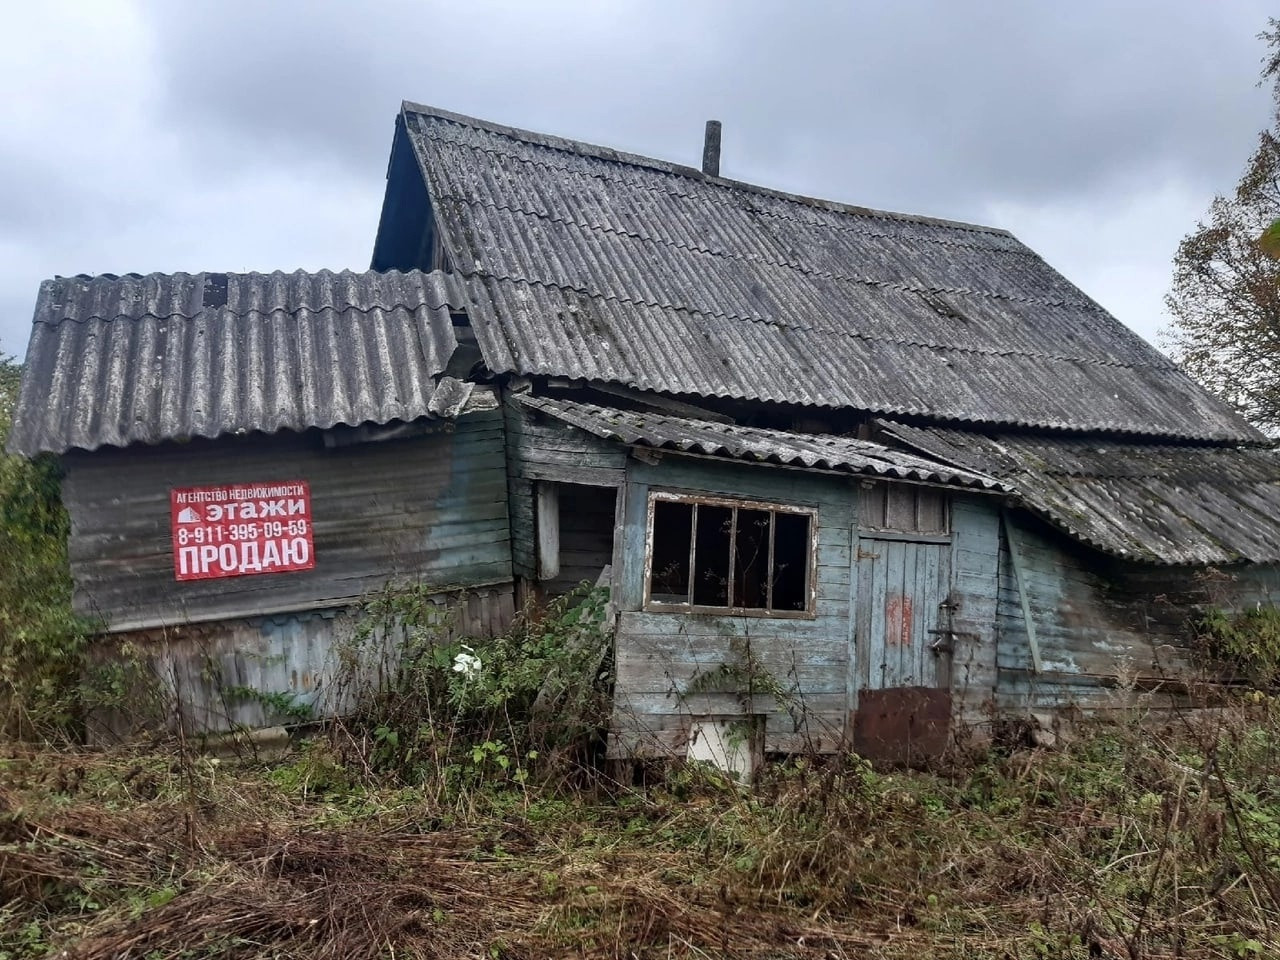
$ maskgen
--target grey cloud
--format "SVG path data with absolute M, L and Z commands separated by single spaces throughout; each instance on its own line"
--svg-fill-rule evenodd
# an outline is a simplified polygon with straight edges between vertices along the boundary
M 420 100 L 460 111 L 486 112 L 514 125 L 573 128 L 565 119 L 581 113 L 626 114 L 629 100 L 677 81 L 683 64 L 663 62 L 670 37 L 647 5 L 553 3 L 451 4 L 403 0 L 373 5 L 359 15 L 341 0 L 263 4 L 248 0 L 181 4 L 153 3 L 148 8 L 162 38 L 158 51 L 164 90 L 163 115 L 186 131 L 193 148 L 225 169 L 228 164 L 330 160 L 366 174 L 385 166 L 395 114 L 402 99 Z M 661 82 L 656 89 L 644 73 Z
M 765 3 L 760 0 L 456 3 L 391 0 L 381 3 L 140 0 L 118 36 L 71 40 L 39 62 L 58 72 L 59 84 L 23 77 L 25 102 L 12 123 L 0 104 L 0 246 L 20 252 L 0 282 L 0 350 L 20 351 L 38 281 L 52 272 L 365 266 L 368 259 L 396 108 L 402 98 L 686 163 L 698 163 L 703 120 L 716 116 L 725 122 L 724 174 L 778 188 L 892 209 L 983 221 L 991 209 L 1109 210 L 1173 180 L 1204 199 L 1232 185 L 1268 112 L 1267 93 L 1254 87 L 1263 48 L 1255 38 L 1270 12 L 1263 4 L 1026 2 Z M 88 54 L 92 42 L 121 48 L 116 58 Z M 1160 235 L 1148 242 L 1169 250 L 1178 237 Z M 1157 313 L 1161 289 L 1143 295 Z M 84 94 L 67 102 L 68 82 Z
M 595 4 L 383 4 L 364 16 L 337 2 L 256 4 L 155 5 L 169 116 L 219 162 L 306 162 L 307 156 L 327 156 L 365 172 L 384 163 L 394 105 L 406 98 L 640 149 L 676 159 L 696 156 L 698 124 L 713 111 L 727 121 L 727 166 L 753 178 L 788 181 L 782 186 L 835 189 L 845 200 L 977 209 L 996 195 L 1020 199 L 1126 187 L 1139 179 L 1172 173 L 1207 182 L 1245 149 L 1264 94 L 1251 95 L 1261 51 L 1253 36 L 1266 21 L 1264 5 L 1070 3 L 827 3 L 615 4 L 613 17 L 586 13 Z
M 1051 200 L 1092 190 L 1114 190 L 1170 174 L 1210 184 L 1228 166 L 1242 162 L 1266 96 L 1253 89 L 1261 49 L 1252 36 L 1267 15 L 1261 7 L 1225 18 L 1222 6 L 1209 4 L 914 4 L 847 6 L 841 21 L 825 31 L 845 53 L 817 52 L 818 65 L 806 72 L 823 76 L 831 96 L 806 96 L 793 86 L 778 87 L 769 105 L 778 129 L 827 130 L 802 176 L 835 183 L 840 150 L 847 163 L 842 191 L 848 199 L 899 206 L 925 203 L 936 213 L 979 208 L 994 198 Z M 797 57 L 813 47 L 820 23 L 785 20 L 771 30 L 777 48 Z M 747 157 L 764 157 L 758 168 L 773 166 L 788 141 L 753 127 Z

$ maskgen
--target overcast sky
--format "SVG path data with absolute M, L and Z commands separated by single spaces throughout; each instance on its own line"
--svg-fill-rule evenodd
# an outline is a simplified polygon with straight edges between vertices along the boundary
M 790 191 L 880 208 L 988 223 L 1009 229 L 1140 334 L 1155 340 L 1175 247 L 1217 193 L 1231 190 L 1269 114 L 1269 92 L 1256 87 L 1268 6 L 1261 2 L 836 2 L 457 2 L 110 2 L 8 4 L 0 84 L 0 353 L 23 355 L 38 281 L 55 274 L 368 267 L 396 111 L 403 99 L 693 165 L 699 164 L 704 120 L 724 121 L 723 175 Z

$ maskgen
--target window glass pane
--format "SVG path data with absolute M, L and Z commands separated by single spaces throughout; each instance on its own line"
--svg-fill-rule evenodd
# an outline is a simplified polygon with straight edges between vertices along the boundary
M 737 512 L 734 576 L 734 607 L 766 609 L 766 586 L 768 578 L 770 521 L 771 511 L 739 508 Z
M 696 522 L 696 544 L 693 601 L 696 606 L 728 606 L 728 582 L 731 532 L 733 508 L 702 503 L 698 507 Z
M 693 509 L 692 504 L 657 499 L 654 503 L 653 543 L 650 592 L 651 601 L 663 603 L 689 603 L 689 567 Z
M 773 586 L 772 609 L 780 611 L 804 611 L 808 609 L 808 583 L 810 548 L 810 515 L 778 512 L 775 516 Z

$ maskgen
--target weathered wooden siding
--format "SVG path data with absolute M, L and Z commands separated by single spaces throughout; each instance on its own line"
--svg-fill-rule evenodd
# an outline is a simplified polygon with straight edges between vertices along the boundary
M 999 599 L 997 615 L 998 651 L 997 703 L 1002 712 L 1015 715 L 1073 707 L 1089 712 L 1130 706 L 1143 696 L 1154 705 L 1168 704 L 1170 696 L 1182 695 L 1186 680 L 1199 674 L 1188 647 L 1190 620 L 1207 606 L 1239 609 L 1280 599 L 1280 569 L 1273 565 L 1239 565 L 1214 574 L 1204 568 L 1125 563 L 1080 546 L 1023 513 L 1010 512 L 1007 530 L 1018 549 L 1041 661 L 1041 672 L 1034 671 L 1029 639 L 1007 540 L 1001 538 Z
M 529 579 L 536 578 L 536 527 L 534 485 L 538 481 L 584 484 L 617 488 L 623 481 L 627 456 L 625 447 L 607 442 L 558 421 L 538 416 L 508 399 L 504 404 L 507 433 L 508 484 L 512 540 L 512 564 L 515 575 Z
M 1041 710 L 1072 704 L 1088 710 L 1121 705 L 1124 693 L 1117 685 L 1138 677 L 1155 675 L 1155 638 L 1129 624 L 1126 609 L 1110 600 L 1106 574 L 1109 564 L 1099 556 L 1092 556 L 1026 516 L 1010 511 L 1003 529 L 1000 553 L 1000 590 L 997 614 L 997 700 L 1001 711 Z M 1033 622 L 1041 669 L 1035 671 L 1030 640 L 1008 542 L 1011 536 L 1018 553 L 1022 584 Z
M 953 695 L 953 710 L 958 732 L 971 731 L 984 732 L 991 717 L 996 684 L 996 616 L 998 597 L 999 512 L 993 498 L 955 497 L 951 505 L 952 529 L 952 605 L 953 653 L 951 659 L 951 687 Z
M 1201 608 L 1214 607 L 1230 611 L 1239 611 L 1262 605 L 1280 604 L 1280 564 L 1234 564 L 1214 568 L 1196 567 L 1164 567 L 1110 562 L 1110 578 L 1116 589 L 1134 598 L 1132 615 L 1138 618 L 1135 622 L 1165 633 L 1183 634 L 1187 617 Z
M 132 688 L 122 703 L 94 711 L 89 718 L 91 736 L 97 743 L 159 726 L 195 733 L 259 727 L 284 721 L 342 715 L 351 711 L 361 697 L 380 687 L 396 668 L 403 638 L 401 631 L 363 623 L 359 609 L 345 608 L 282 614 L 116 634 L 95 645 L 93 655 L 97 668 L 116 671 Z M 431 597 L 438 608 L 438 641 L 470 636 L 490 636 L 507 628 L 514 616 L 511 584 Z M 295 711 L 291 715 L 280 709 L 288 704 Z
M 502 417 L 497 411 L 464 417 L 455 428 L 410 439 L 325 449 L 319 432 L 259 436 L 67 454 L 63 494 L 73 523 L 69 546 L 77 611 L 101 618 L 112 631 L 343 605 L 394 578 L 445 587 L 501 583 L 511 579 Z M 169 490 L 174 487 L 240 482 L 308 480 L 312 497 L 315 568 L 310 571 L 179 582 L 174 579 L 169 526 Z
M 620 611 L 616 642 L 617 679 L 610 751 L 613 755 L 649 756 L 683 752 L 694 716 L 765 715 L 765 749 L 772 751 L 832 750 L 841 740 L 847 716 L 849 669 L 850 547 L 856 505 L 854 485 L 846 480 L 791 471 L 667 457 L 655 466 L 632 460 L 625 489 L 625 536 L 614 552 Z M 735 496 L 817 507 L 818 574 L 816 619 L 650 613 L 642 610 L 647 501 L 650 488 Z M 777 684 L 787 696 L 759 693 L 744 703 L 740 691 L 688 693 L 689 685 L 727 663 L 740 668 L 749 663 L 769 677 L 763 685 Z

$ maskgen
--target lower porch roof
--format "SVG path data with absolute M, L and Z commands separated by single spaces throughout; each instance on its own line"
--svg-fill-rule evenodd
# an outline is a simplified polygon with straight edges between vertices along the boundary
M 656 412 L 627 410 L 585 402 L 524 393 L 512 396 L 519 405 L 546 415 L 598 437 L 636 447 L 767 464 L 961 488 L 992 493 L 1013 492 L 1009 486 L 978 471 L 947 464 L 919 454 L 852 437 L 812 434 L 748 426 Z
M 1203 565 L 1280 562 L 1280 455 L 1274 449 L 1240 446 L 1182 445 L 1089 437 L 1000 433 L 992 434 L 878 421 L 879 437 L 939 461 L 994 478 L 1014 489 L 1022 503 L 1072 537 L 1115 557 L 1166 565 Z

